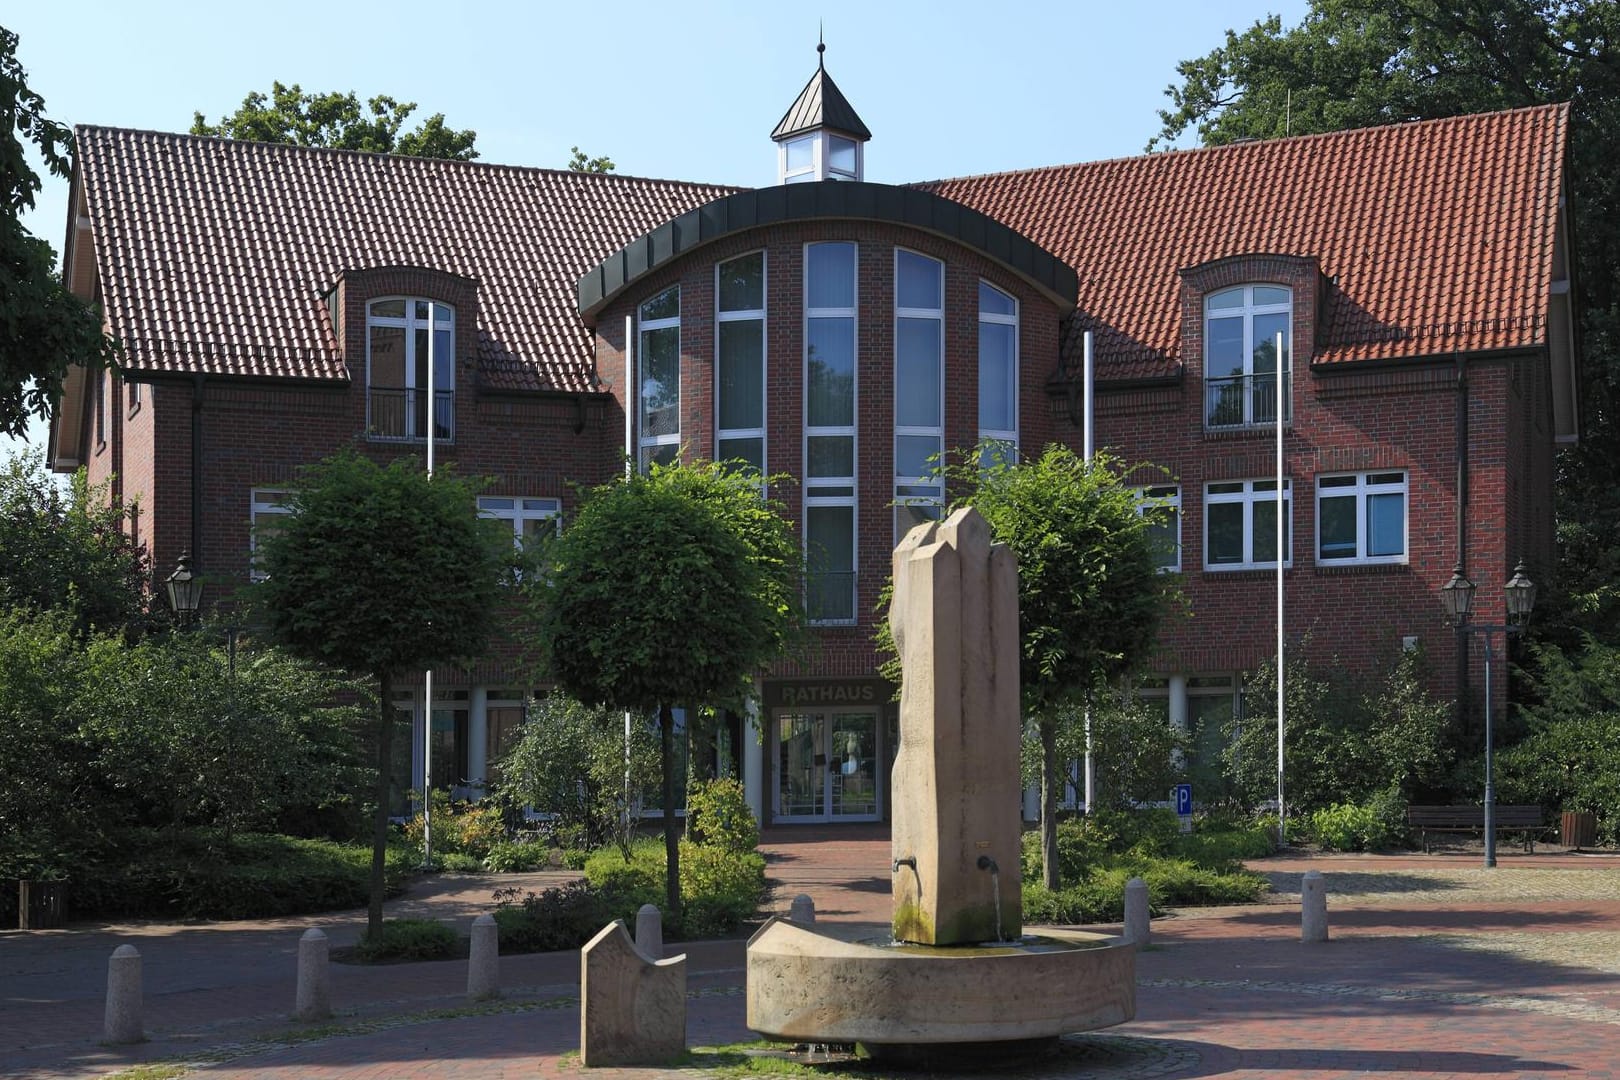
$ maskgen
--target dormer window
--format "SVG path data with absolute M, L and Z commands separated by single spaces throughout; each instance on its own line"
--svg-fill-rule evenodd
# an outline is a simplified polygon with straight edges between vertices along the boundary
M 433 435 L 436 440 L 452 441 L 454 436 L 454 309 L 448 305 L 427 299 L 391 297 L 372 300 L 367 307 L 368 428 L 374 440 L 425 440 L 428 436 L 430 364 L 433 375 Z
M 1290 360 L 1292 292 L 1287 288 L 1269 285 L 1246 285 L 1228 289 L 1208 295 L 1204 304 L 1204 350 L 1207 429 L 1249 427 L 1277 422 L 1278 334 L 1282 339 L 1283 419 L 1289 421 L 1291 410 Z

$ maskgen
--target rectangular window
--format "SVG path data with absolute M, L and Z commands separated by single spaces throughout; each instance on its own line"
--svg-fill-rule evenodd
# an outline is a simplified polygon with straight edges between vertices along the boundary
M 669 288 L 640 305 L 639 370 L 640 469 L 645 472 L 652 463 L 671 464 L 678 459 L 680 446 L 680 299 L 678 286 Z
M 717 268 L 716 415 L 716 460 L 740 461 L 761 474 L 765 473 L 765 266 L 763 253 L 756 252 L 720 264 Z
M 895 251 L 895 442 L 894 446 L 895 542 L 899 541 L 916 523 L 939 518 L 943 498 L 943 482 L 939 472 L 943 454 L 943 262 L 898 247 Z
M 1318 561 L 1332 563 L 1404 563 L 1407 559 L 1407 473 L 1399 471 L 1319 476 L 1317 482 Z
M 433 392 L 434 439 L 454 441 L 454 312 L 450 306 L 425 299 L 387 298 L 371 301 L 367 314 L 368 427 L 373 440 L 425 440 L 428 435 L 428 404 L 429 366 L 431 361 Z
M 1275 479 L 1209 483 L 1205 489 L 1205 568 L 1211 570 L 1236 570 L 1276 567 L 1277 496 Z M 1284 480 L 1284 566 L 1291 566 L 1291 481 Z
M 1139 489 L 1140 497 L 1139 512 L 1150 517 L 1148 533 L 1160 571 L 1177 571 L 1181 569 L 1181 498 L 1179 486 L 1161 485 Z
M 250 575 L 253 581 L 263 580 L 267 574 L 259 567 L 257 552 L 262 539 L 278 528 L 291 511 L 290 505 L 291 491 L 279 489 L 256 489 L 251 490 L 250 507 Z
M 979 348 L 978 352 L 979 418 L 979 440 L 982 446 L 981 467 L 989 467 L 998 462 L 1012 463 L 1017 461 L 1018 319 L 1018 306 L 1015 298 L 981 281 L 979 285 Z
M 856 244 L 843 242 L 808 244 L 805 250 L 805 471 L 804 492 L 806 557 L 808 568 L 806 599 L 809 618 L 816 623 L 854 623 L 856 616 L 855 508 L 856 504 Z
M 1238 286 L 1209 296 L 1205 301 L 1204 348 L 1206 402 L 1205 419 L 1207 428 L 1249 427 L 1277 422 L 1278 369 L 1277 336 L 1282 335 L 1283 422 L 1291 419 L 1291 290 L 1274 286 Z
M 545 497 L 488 496 L 479 498 L 477 503 L 480 516 L 501 521 L 510 525 L 515 546 L 521 549 L 536 538 L 553 534 L 560 515 L 560 499 Z

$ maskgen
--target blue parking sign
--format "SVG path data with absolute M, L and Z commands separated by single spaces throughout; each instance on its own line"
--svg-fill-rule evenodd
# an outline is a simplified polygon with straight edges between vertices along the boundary
M 1189 817 L 1192 813 L 1192 789 L 1190 783 L 1181 783 L 1174 786 L 1174 799 L 1176 814 Z

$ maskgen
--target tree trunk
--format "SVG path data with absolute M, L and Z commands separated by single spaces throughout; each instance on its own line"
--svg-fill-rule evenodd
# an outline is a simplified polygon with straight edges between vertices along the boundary
M 673 711 L 671 705 L 661 705 L 659 712 L 662 766 L 661 770 L 664 836 L 666 849 L 666 917 L 670 925 L 677 925 L 680 917 L 681 903 L 679 880 L 679 830 L 675 804 L 675 773 Z
M 380 934 L 385 892 L 385 868 L 389 829 L 389 805 L 391 763 L 394 719 L 392 701 L 392 682 L 390 674 L 385 671 L 377 674 L 380 697 L 381 722 L 378 731 L 376 804 L 373 823 L 373 839 L 367 933 L 374 936 Z
M 1054 891 L 1059 888 L 1056 815 L 1058 800 L 1058 786 L 1062 781 L 1059 768 L 1057 742 L 1057 726 L 1055 720 L 1042 716 L 1038 721 L 1042 755 L 1041 762 L 1041 845 L 1043 885 Z

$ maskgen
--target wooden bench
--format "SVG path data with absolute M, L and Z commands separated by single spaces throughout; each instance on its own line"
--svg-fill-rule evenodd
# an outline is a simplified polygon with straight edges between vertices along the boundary
M 1407 809 L 1407 823 L 1418 832 L 1425 853 L 1431 850 L 1430 833 L 1458 833 L 1484 835 L 1484 807 L 1478 805 L 1425 806 L 1409 805 Z M 1540 805 L 1496 805 L 1494 826 L 1498 834 L 1517 833 L 1527 852 L 1533 853 L 1536 838 L 1551 829 L 1544 821 Z

